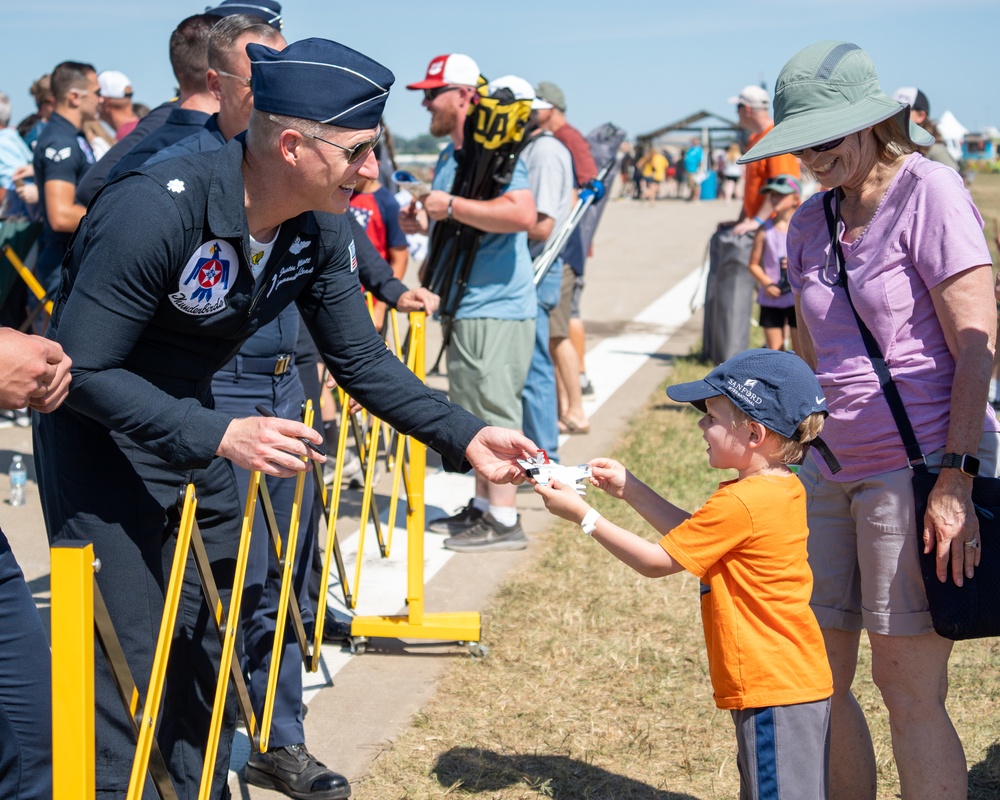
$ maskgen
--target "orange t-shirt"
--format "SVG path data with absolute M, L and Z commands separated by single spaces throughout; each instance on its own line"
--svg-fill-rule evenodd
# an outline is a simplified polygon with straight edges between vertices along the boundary
M 669 555 L 701 580 L 702 615 L 715 701 L 720 709 L 740 709 L 799 704 L 822 700 L 832 695 L 833 683 L 822 634 L 809 604 L 813 582 L 807 559 L 807 531 L 805 490 L 797 477 L 764 475 L 723 483 L 701 509 L 659 541 Z
M 768 179 L 784 174 L 800 177 L 800 166 L 797 158 L 789 154 L 783 154 L 747 164 L 745 169 L 744 202 L 744 212 L 746 219 L 756 216 L 764 201 L 764 197 L 760 194 L 760 190 Z M 772 125 L 760 133 L 751 135 L 748 141 L 748 148 L 752 147 L 766 135 L 774 126 Z

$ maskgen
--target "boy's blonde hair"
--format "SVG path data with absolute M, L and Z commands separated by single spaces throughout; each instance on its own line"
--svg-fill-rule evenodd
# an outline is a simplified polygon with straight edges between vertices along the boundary
M 826 415 L 820 411 L 809 415 L 801 422 L 797 430 L 797 438 L 790 438 L 764 426 L 768 433 L 776 439 L 778 446 L 774 455 L 779 462 L 786 465 L 793 464 L 801 464 L 804 459 L 808 443 L 821 434 Z M 718 395 L 731 407 L 733 414 L 733 430 L 747 426 L 755 421 L 730 399 L 724 395 Z

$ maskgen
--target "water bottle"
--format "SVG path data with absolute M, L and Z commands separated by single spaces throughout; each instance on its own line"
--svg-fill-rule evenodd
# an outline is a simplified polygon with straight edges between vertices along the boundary
M 25 504 L 25 486 L 27 479 L 27 474 L 23 459 L 20 454 L 14 454 L 9 471 L 10 490 L 9 501 L 9 506 L 21 506 Z

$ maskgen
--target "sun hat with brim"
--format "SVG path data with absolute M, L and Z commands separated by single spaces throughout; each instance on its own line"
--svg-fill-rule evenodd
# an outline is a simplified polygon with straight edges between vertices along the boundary
M 816 146 L 865 129 L 892 117 L 915 145 L 922 146 L 933 144 L 933 137 L 921 128 L 909 122 L 909 106 L 896 101 L 881 90 L 874 65 L 867 53 L 856 44 L 836 41 L 822 41 L 806 47 L 790 59 L 782 69 L 777 80 L 773 106 L 776 126 L 737 161 L 743 164 Z

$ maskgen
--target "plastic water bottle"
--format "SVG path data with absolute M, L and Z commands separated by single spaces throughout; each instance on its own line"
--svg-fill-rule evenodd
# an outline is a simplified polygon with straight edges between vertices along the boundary
M 20 454 L 14 454 L 9 471 L 10 490 L 9 501 L 9 505 L 14 506 L 21 506 L 25 504 L 25 487 L 27 479 L 27 474 L 23 459 Z

